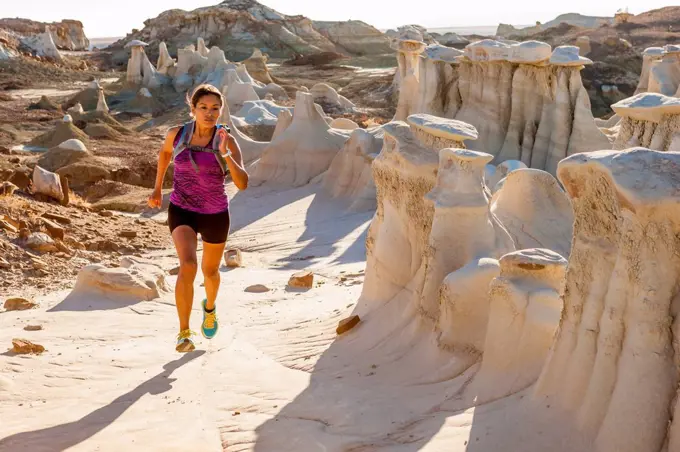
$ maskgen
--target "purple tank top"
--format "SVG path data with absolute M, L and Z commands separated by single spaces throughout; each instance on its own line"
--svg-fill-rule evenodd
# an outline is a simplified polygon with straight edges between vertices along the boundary
M 196 172 L 190 161 L 190 150 L 183 150 L 175 159 L 173 186 L 173 191 L 170 197 L 170 202 L 181 208 L 191 211 L 204 214 L 212 214 L 224 212 L 229 208 L 229 202 L 225 187 L 225 178 L 217 158 L 213 154 L 204 152 L 193 152 L 193 158 L 200 171 Z M 174 145 L 179 141 L 180 134 L 178 132 Z

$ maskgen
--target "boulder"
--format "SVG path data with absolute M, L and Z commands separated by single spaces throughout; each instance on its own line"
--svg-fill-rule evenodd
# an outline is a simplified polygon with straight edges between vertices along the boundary
M 34 193 L 39 193 L 50 197 L 60 202 L 63 198 L 63 189 L 59 175 L 46 170 L 37 165 L 34 168 L 32 184 Z
M 149 271 L 150 266 L 146 265 L 132 264 L 128 267 L 108 268 L 100 264 L 93 264 L 85 267 L 79 272 L 76 284 L 70 296 L 88 295 L 94 293 L 108 297 L 133 301 L 152 300 L 159 297 L 163 290 L 163 272 L 159 267 L 157 271 Z
M 301 271 L 293 274 L 289 279 L 288 286 L 294 288 L 303 288 L 307 289 L 313 287 L 314 275 L 311 271 Z
M 38 304 L 30 300 L 24 298 L 20 298 L 7 298 L 4 304 L 4 309 L 7 311 L 19 311 L 32 309 L 38 306 Z

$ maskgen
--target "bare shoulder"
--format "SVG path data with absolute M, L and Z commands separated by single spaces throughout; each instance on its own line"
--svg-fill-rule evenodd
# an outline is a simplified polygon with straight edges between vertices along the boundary
M 166 135 L 166 141 L 170 141 L 170 142 L 174 141 L 174 140 L 182 126 L 176 126 L 169 129 Z
M 173 144 L 178 133 L 181 127 L 182 126 L 177 126 L 169 129 L 165 137 L 164 142 L 162 148 L 162 152 L 172 152 Z

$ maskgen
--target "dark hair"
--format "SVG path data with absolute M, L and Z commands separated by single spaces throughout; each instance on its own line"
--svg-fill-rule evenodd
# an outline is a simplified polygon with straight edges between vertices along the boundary
M 222 94 L 219 89 L 214 86 L 210 84 L 201 84 L 195 88 L 193 92 L 189 98 L 187 93 L 187 103 L 191 106 L 195 108 L 201 98 L 207 95 L 214 95 L 219 98 L 221 107 L 224 103 L 224 100 Z

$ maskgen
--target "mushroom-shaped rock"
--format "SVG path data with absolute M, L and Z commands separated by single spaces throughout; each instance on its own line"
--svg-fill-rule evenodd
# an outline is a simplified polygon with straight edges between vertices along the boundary
M 534 64 L 537 63 L 546 62 L 551 58 L 552 50 L 551 46 L 548 43 L 532 40 L 523 42 L 510 46 L 508 60 L 514 63 Z
M 502 187 L 494 194 L 491 204 L 491 211 L 500 221 L 514 239 L 518 249 L 533 248 L 542 248 L 549 249 L 558 253 L 566 258 L 570 253 L 574 217 L 571 204 L 566 194 L 560 187 L 556 179 L 550 174 L 541 170 L 523 168 L 509 173 Z
M 663 47 L 648 47 L 643 52 L 643 58 L 642 69 L 639 82 L 635 92 L 636 95 L 642 92 L 648 92 L 650 70 L 653 64 L 662 58 L 664 51 Z
M 274 139 L 270 143 L 264 151 L 253 176 L 257 183 L 268 182 L 286 185 L 299 186 L 306 184 L 315 177 L 327 170 L 335 156 L 349 136 L 349 132 L 336 129 L 331 129 L 322 116 L 318 113 L 310 93 L 297 92 L 292 124 L 283 132 Z
M 372 166 L 373 176 L 377 190 L 377 212 L 368 230 L 366 242 L 367 252 L 366 276 L 362 295 L 376 303 L 385 302 L 391 299 L 411 281 L 422 264 L 428 244 L 428 235 L 432 220 L 432 203 L 426 202 L 425 196 L 435 185 L 439 157 L 434 150 L 423 147 L 415 137 L 410 127 L 404 121 L 393 121 L 383 126 L 384 136 L 382 149 L 374 159 Z
M 592 64 L 592 60 L 579 55 L 580 48 L 576 46 L 563 45 L 555 48 L 549 60 L 550 64 L 561 66 L 579 66 Z
M 658 93 L 641 93 L 632 97 L 624 99 L 610 106 L 619 116 L 626 118 L 630 118 L 639 121 L 647 121 L 659 123 L 664 115 L 673 114 L 680 114 L 680 99 L 663 95 Z
M 465 48 L 463 55 L 472 61 L 503 61 L 508 60 L 510 49 L 509 51 L 510 45 L 502 42 L 491 39 L 485 39 L 468 44 Z
M 424 49 L 423 56 L 433 61 L 440 61 L 448 63 L 457 63 L 459 59 L 464 53 L 464 52 L 458 49 L 437 44 L 430 44 Z
M 545 366 L 533 390 L 532 398 L 536 408 L 548 406 L 565 414 L 564 422 L 577 424 L 596 450 L 621 451 L 680 450 L 679 407 L 676 403 L 679 373 L 674 351 L 680 335 L 676 316 L 680 261 L 679 233 L 680 199 L 677 180 L 680 154 L 637 148 L 620 152 L 606 151 L 576 154 L 561 161 L 557 173 L 573 203 L 575 215 L 573 243 L 564 285 L 564 305 L 559 326 Z M 631 428 L 632 420 L 644 420 L 644 430 Z
M 429 147 L 436 150 L 452 147 L 464 148 L 464 140 L 476 140 L 478 137 L 477 131 L 475 127 L 462 121 L 442 118 L 427 114 L 414 114 L 407 117 L 407 122 L 411 127 L 415 135 L 425 147 Z
M 420 305 L 423 313 L 434 320 L 438 319 L 440 311 L 439 289 L 446 275 L 463 267 L 470 262 L 486 257 L 497 258 L 509 251 L 514 250 L 512 240 L 496 218 L 489 214 L 489 197 L 483 186 L 484 166 L 494 158 L 489 154 L 463 149 L 449 149 L 439 150 L 439 168 L 435 187 L 425 197 L 426 203 L 431 203 L 434 212 L 429 240 L 429 248 L 431 252 L 427 254 L 425 264 L 426 274 L 421 296 Z M 441 308 L 459 310 L 461 301 L 455 301 L 454 305 Z M 452 318 L 447 316 L 442 329 L 447 331 L 453 327 L 445 323 Z
M 492 280 L 489 287 L 489 315 L 481 367 L 470 386 L 469 392 L 475 394 L 477 405 L 516 393 L 528 387 L 536 381 L 545 362 L 562 314 L 561 294 L 567 263 L 563 257 L 549 249 L 524 249 L 503 256 L 500 260 L 500 275 Z

